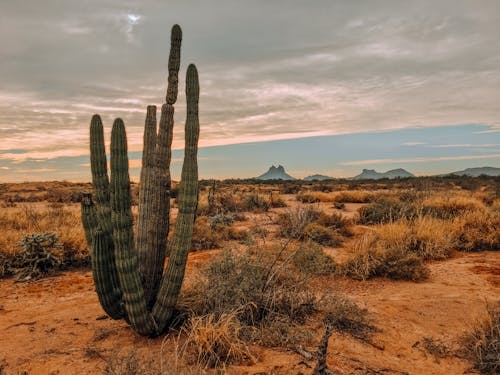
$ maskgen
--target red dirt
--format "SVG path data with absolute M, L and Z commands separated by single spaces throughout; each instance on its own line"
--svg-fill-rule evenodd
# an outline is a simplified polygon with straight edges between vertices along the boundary
M 327 361 L 330 369 L 342 374 L 372 374 L 377 372 L 385 374 L 456 374 L 471 373 L 471 364 L 455 356 L 437 359 L 423 350 L 420 343 L 424 337 L 440 340 L 453 349 L 463 332 L 484 312 L 485 301 L 499 300 L 500 252 L 484 252 L 458 255 L 446 261 L 430 264 L 431 278 L 422 283 L 398 282 L 380 279 L 363 282 L 327 277 L 315 280 L 318 290 L 325 292 L 341 290 L 368 309 L 375 325 L 383 331 L 374 335 L 373 341 L 378 348 L 350 337 L 335 333 L 330 337 Z M 124 322 L 104 319 L 95 292 L 90 272 L 75 271 L 27 284 L 14 283 L 12 279 L 0 281 L 0 363 L 6 374 L 17 374 L 24 370 L 31 374 L 100 374 L 105 366 L 105 361 L 116 349 L 126 353 L 135 348 L 140 355 L 170 358 L 175 346 L 175 335 L 154 339 L 143 338 L 133 333 Z M 244 374 L 307 374 L 312 372 L 314 361 L 308 361 L 297 353 L 280 349 L 275 350 L 256 347 L 257 361 L 253 366 L 230 367 L 227 373 Z M 197 267 L 212 255 L 213 251 L 190 254 L 190 268 Z M 317 323 L 317 336 L 322 334 L 322 327 Z M 304 349 L 314 353 L 314 347 Z

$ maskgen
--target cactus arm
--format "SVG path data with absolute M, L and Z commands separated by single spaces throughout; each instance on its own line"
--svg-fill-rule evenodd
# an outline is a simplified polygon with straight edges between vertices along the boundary
M 159 130 L 157 135 L 156 118 L 156 107 L 148 106 L 144 136 L 144 146 L 139 197 L 138 223 L 135 247 L 137 249 L 139 269 L 142 280 L 148 308 L 153 307 L 162 276 L 167 250 L 167 241 L 169 229 L 170 194 L 170 170 L 171 148 L 174 110 L 173 105 L 177 99 L 178 89 L 178 74 L 180 66 L 180 52 L 182 37 L 182 31 L 178 25 L 174 25 L 171 34 L 171 45 L 168 66 L 169 73 L 166 99 L 167 103 L 162 106 Z
M 145 296 L 149 305 L 154 296 L 153 292 L 154 280 L 153 267 L 155 258 L 154 254 L 159 250 L 156 241 L 158 228 L 155 221 L 158 215 L 157 213 L 156 190 L 158 172 L 155 161 L 157 137 L 156 110 L 156 106 L 148 106 L 145 124 L 141 174 L 140 180 L 138 213 L 137 220 L 137 233 L 135 241 L 135 246 L 137 253 L 139 270 L 143 285 Z
M 168 77 L 168 84 L 166 98 L 166 103 L 171 105 L 175 104 L 177 98 L 178 92 L 178 74 L 180 66 L 181 51 L 182 33 L 180 26 L 176 24 L 172 27 L 171 34 L 171 46 L 168 65 L 169 74 Z
M 123 295 L 123 299 L 127 317 L 134 330 L 143 335 L 150 335 L 157 331 L 153 320 L 148 312 L 142 284 L 138 267 L 137 256 L 134 249 L 133 230 L 133 219 L 131 207 L 130 182 L 128 168 L 127 142 L 124 124 L 121 119 L 116 119 L 113 125 L 111 140 L 111 182 L 110 186 L 111 210 L 111 215 L 113 231 L 113 241 L 115 249 L 115 260 Z
M 82 198 L 82 218 L 88 245 L 91 249 L 94 281 L 99 299 L 103 308 L 109 316 L 115 319 L 123 318 L 125 314 L 121 299 L 122 295 L 115 263 L 114 248 L 111 238 L 111 215 L 109 189 L 109 183 L 102 122 L 99 115 L 94 115 L 91 120 L 90 129 L 90 152 L 92 179 L 95 194 L 96 206 L 92 201 L 92 196 L 88 194 Z M 95 234 L 98 229 L 101 233 L 101 237 L 106 237 L 99 242 L 101 246 L 96 254 L 94 248 Z M 106 244 L 106 248 L 101 247 Z
M 185 129 L 185 153 L 179 190 L 179 211 L 171 244 L 171 253 L 167 269 L 162 281 L 157 301 L 152 311 L 155 321 L 160 323 L 159 329 L 162 330 L 172 317 L 184 277 L 188 254 L 190 249 L 198 198 L 198 176 L 197 155 L 199 132 L 198 110 L 199 92 L 198 74 L 195 66 L 191 64 L 188 68 L 186 78 L 187 113 Z
M 114 261 L 114 254 L 108 250 L 113 249 L 110 236 L 100 230 L 97 230 L 94 237 L 91 261 L 96 291 L 101 305 L 106 313 L 113 319 L 120 319 L 125 317 L 125 313 L 122 301 L 121 292 L 118 295 L 116 288 L 117 277 Z

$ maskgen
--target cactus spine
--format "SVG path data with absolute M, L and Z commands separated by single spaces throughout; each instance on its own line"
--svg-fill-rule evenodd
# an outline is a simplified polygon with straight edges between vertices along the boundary
M 180 65 L 180 50 L 182 35 L 180 27 L 176 24 L 172 29 L 168 84 L 166 102 L 162 107 L 158 131 L 156 120 L 156 106 L 148 106 L 145 125 L 136 239 L 134 241 L 126 135 L 124 123 L 121 119 L 116 119 L 113 124 L 111 139 L 111 178 L 108 180 L 102 123 L 98 115 L 93 116 L 90 128 L 90 144 L 92 179 L 95 192 L 95 205 L 90 194 L 83 195 L 82 204 L 82 220 L 88 244 L 92 249 L 92 266 L 96 290 L 102 307 L 109 316 L 115 319 L 125 318 L 135 331 L 143 335 L 159 335 L 172 318 L 184 276 L 188 253 L 190 248 L 198 199 L 198 182 L 197 149 L 199 133 L 198 107 L 199 93 L 198 75 L 195 65 L 189 65 L 186 76 L 187 113 L 185 131 L 185 154 L 179 191 L 179 212 L 175 225 L 175 230 L 169 247 L 170 255 L 167 270 L 163 275 L 164 264 L 167 253 L 167 239 L 169 228 L 170 194 L 171 183 L 170 168 L 174 107 L 178 91 L 178 73 Z

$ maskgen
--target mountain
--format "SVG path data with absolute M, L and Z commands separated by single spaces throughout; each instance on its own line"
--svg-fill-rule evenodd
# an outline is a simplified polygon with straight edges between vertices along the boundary
M 477 167 L 475 168 L 468 168 L 464 170 L 460 171 L 452 172 L 448 174 L 442 175 L 440 176 L 448 176 L 453 175 L 462 176 L 464 175 L 472 177 L 477 177 L 481 175 L 494 176 L 500 176 L 500 168 L 492 167 Z
M 398 169 L 390 170 L 384 173 L 375 171 L 376 170 L 363 169 L 362 173 L 352 178 L 353 180 L 374 179 L 374 180 L 386 178 L 390 179 L 401 178 L 415 177 L 414 175 L 407 171 L 401 168 Z
M 335 179 L 333 177 L 317 174 L 309 176 L 308 176 L 303 179 L 305 181 L 319 181 L 327 180 L 331 180 Z
M 267 172 L 257 177 L 256 178 L 256 179 L 263 180 L 296 180 L 295 178 L 291 176 L 286 173 L 284 168 L 281 164 L 277 167 L 273 166 L 271 166 Z

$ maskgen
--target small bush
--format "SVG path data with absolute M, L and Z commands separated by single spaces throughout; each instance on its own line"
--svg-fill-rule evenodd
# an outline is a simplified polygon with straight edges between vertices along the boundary
M 218 316 L 212 313 L 204 316 L 195 317 L 191 317 L 187 325 L 182 328 L 182 332 L 187 336 L 181 351 L 181 356 L 186 358 L 188 354 L 192 357 L 190 361 L 208 368 L 222 367 L 232 363 L 238 363 L 246 359 L 252 359 L 251 351 L 242 339 L 241 341 L 240 334 L 242 327 L 237 317 L 238 313 L 236 311 L 231 313 L 224 313 Z
M 341 203 L 368 203 L 374 199 L 374 194 L 370 192 L 364 191 L 343 191 L 335 195 L 334 202 Z
M 296 196 L 297 201 L 299 201 L 303 203 L 312 203 L 327 202 L 332 201 L 331 195 L 321 192 L 299 192 Z
M 13 257 L 10 267 L 15 275 L 17 281 L 28 281 L 32 279 L 37 279 L 57 269 L 59 269 L 62 263 L 61 257 L 57 254 L 57 250 L 63 246 L 58 242 L 58 237 L 53 233 L 48 232 L 41 234 L 38 233 L 27 235 L 17 245 L 23 249 Z
M 272 191 L 269 198 L 269 203 L 270 207 L 275 208 L 280 208 L 287 207 L 287 205 L 285 201 L 278 195 L 276 194 L 272 194 Z
M 323 275 L 333 273 L 335 270 L 335 263 L 333 259 L 324 253 L 322 248 L 318 245 L 314 243 L 307 243 L 300 246 L 293 257 L 293 263 L 300 272 L 313 275 Z
M 353 235 L 352 228 L 352 222 L 350 219 L 346 218 L 340 213 L 335 212 L 330 215 L 324 214 L 326 213 L 321 213 L 320 217 L 317 219 L 318 224 L 322 225 L 331 229 L 342 236 L 349 237 Z
M 387 234 L 383 237 L 376 233 L 369 233 L 364 236 L 355 245 L 355 255 L 344 264 L 342 268 L 342 273 L 355 279 L 364 280 L 375 277 L 385 277 L 398 280 L 407 280 L 418 281 L 427 278 L 429 274 L 429 270 L 425 265 L 422 257 L 413 252 L 408 248 L 407 237 L 404 232 L 398 231 L 398 227 L 394 227 L 389 233 L 393 233 L 391 238 Z
M 342 238 L 333 230 L 315 222 L 307 225 L 304 229 L 304 237 L 309 239 L 314 242 L 326 246 L 330 246 L 334 247 L 342 244 Z
M 258 323 L 273 321 L 279 317 L 286 317 L 289 321 L 302 322 L 314 309 L 315 296 L 308 289 L 304 282 L 304 276 L 294 271 L 291 261 L 292 255 L 284 249 L 273 248 L 256 254 L 247 253 L 239 255 L 227 250 L 219 257 L 214 259 L 203 272 L 195 287 L 188 289 L 184 299 L 195 315 L 203 315 L 212 313 L 218 316 L 233 311 L 238 311 L 238 318 L 243 325 L 254 326 Z
M 359 223 L 364 225 L 386 223 L 396 221 L 402 219 L 411 219 L 417 216 L 417 210 L 410 204 L 404 203 L 394 198 L 381 198 L 367 205 L 362 207 L 358 210 L 359 216 Z
M 485 209 L 484 204 L 475 198 L 463 197 L 449 197 L 438 195 L 436 195 L 427 199 L 422 202 L 422 214 L 441 219 L 452 219 L 467 213 L 476 212 L 484 213 Z
M 491 211 L 489 212 L 479 212 L 469 212 L 461 216 L 454 219 L 450 228 L 453 234 L 456 238 L 456 246 L 457 250 L 466 251 L 496 250 L 500 249 L 500 212 Z
M 462 341 L 462 351 L 465 356 L 474 363 L 474 367 L 482 374 L 498 374 L 500 371 L 500 302 L 488 306 L 486 317 L 481 321 L 477 322 L 475 326 L 465 336 Z
M 297 207 L 289 209 L 279 215 L 278 224 L 280 224 L 280 234 L 285 237 L 300 239 L 300 238 L 304 238 L 304 230 L 308 225 L 312 223 L 320 217 L 320 212 L 310 207 Z
M 267 212 L 270 207 L 270 202 L 258 193 L 250 193 L 243 196 L 242 205 L 244 211 L 254 211 Z

